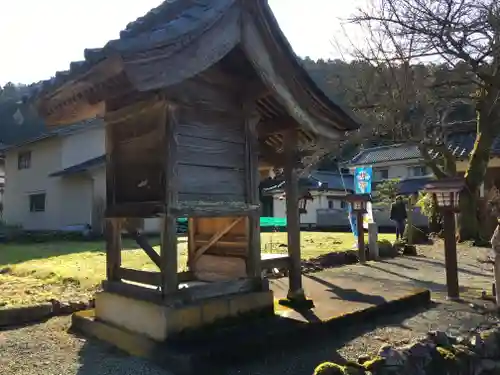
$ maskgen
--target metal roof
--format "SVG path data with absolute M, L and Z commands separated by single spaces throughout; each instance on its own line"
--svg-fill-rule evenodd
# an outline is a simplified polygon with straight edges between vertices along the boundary
M 449 134 L 447 138 L 447 143 L 448 147 L 457 158 L 468 158 L 474 147 L 476 139 L 476 131 L 470 131 L 468 132 L 458 132 Z M 500 136 L 497 136 L 493 142 L 490 155 L 493 156 L 500 156 Z
M 66 136 L 82 131 L 84 131 L 98 127 L 104 127 L 104 120 L 95 118 L 88 120 L 69 125 L 51 128 L 51 129 L 33 137 L 21 141 L 15 144 L 9 145 L 3 145 L 5 146 L 2 150 L 0 147 L 0 151 L 7 151 L 11 149 L 24 146 L 43 140 L 55 137 L 62 137 Z
M 64 169 L 50 174 L 49 177 L 60 177 L 72 175 L 88 171 L 88 170 L 99 167 L 105 165 L 106 155 L 101 155 L 101 156 L 87 160 L 83 162 Z
M 354 165 L 370 165 L 383 162 L 398 161 L 412 159 L 421 159 L 421 153 L 416 145 L 394 144 L 396 145 L 382 146 L 362 150 L 350 160 L 349 164 Z
M 423 190 L 424 190 L 424 186 L 435 179 L 432 177 L 423 177 L 421 178 L 409 178 L 400 180 L 397 189 L 398 193 L 402 195 L 408 195 L 415 194 Z

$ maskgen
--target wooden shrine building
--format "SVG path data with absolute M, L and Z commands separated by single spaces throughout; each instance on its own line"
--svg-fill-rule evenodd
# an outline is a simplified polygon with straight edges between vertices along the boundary
M 231 316 L 257 310 L 272 311 L 273 301 L 269 286 L 261 275 L 259 180 L 273 167 L 284 168 L 287 184 L 287 202 L 289 256 L 282 259 L 290 269 L 290 299 L 303 299 L 300 260 L 300 240 L 297 180 L 301 162 L 329 151 L 321 147 L 322 141 L 343 138 L 346 132 L 358 129 L 357 123 L 317 87 L 302 67 L 279 27 L 266 0 L 169 0 L 127 26 L 118 39 L 109 41 L 103 48 L 85 50 L 85 61 L 72 63 L 69 71 L 57 73 L 52 80 L 40 83 L 36 94 L 38 110 L 49 126 L 59 126 L 102 115 L 106 122 L 107 172 L 107 279 L 103 284 L 104 291 L 96 297 L 96 316 L 102 321 L 162 340 L 171 334 Z M 121 263 L 121 234 L 124 229 L 132 234 L 158 267 L 157 273 L 124 268 Z M 137 230 L 137 219 L 159 216 L 162 220 L 161 253 L 157 254 Z M 176 221 L 178 217 L 189 217 L 188 252 L 188 272 L 178 272 Z

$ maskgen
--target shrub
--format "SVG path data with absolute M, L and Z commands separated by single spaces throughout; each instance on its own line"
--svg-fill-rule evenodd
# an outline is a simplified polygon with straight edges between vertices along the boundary
M 314 371 L 313 375 L 347 375 L 347 373 L 344 367 L 334 363 L 330 362 L 325 362 L 316 367 Z
M 379 256 L 382 257 L 394 257 L 398 255 L 398 251 L 397 249 L 390 241 L 386 240 L 379 240 L 377 242 L 379 250 Z
M 429 239 L 427 233 L 426 233 L 420 229 L 414 226 L 412 226 L 412 244 L 427 244 L 429 243 Z M 403 235 L 403 239 L 404 243 L 408 243 L 408 233 L 410 229 L 409 225 L 406 225 L 405 230 Z

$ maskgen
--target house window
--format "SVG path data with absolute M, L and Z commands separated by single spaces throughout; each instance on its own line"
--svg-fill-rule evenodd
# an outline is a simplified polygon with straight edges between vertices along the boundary
M 380 169 L 378 172 L 379 179 L 381 180 L 385 180 L 389 178 L 389 170 L 387 169 Z
M 332 200 L 328 200 L 328 208 L 330 209 L 334 209 L 334 201 Z
M 36 193 L 38 194 L 33 194 L 29 195 L 30 212 L 44 212 L 45 210 L 46 198 L 46 194 L 44 193 Z
M 418 166 L 414 167 L 410 167 L 410 174 L 409 172 L 410 177 L 419 177 L 426 176 L 427 174 L 427 168 L 424 166 Z
M 25 152 L 20 152 L 18 155 L 18 168 L 19 170 L 24 169 L 29 169 L 31 166 L 31 152 L 29 151 Z
M 347 202 L 342 200 L 341 203 L 341 207 L 343 210 L 347 210 L 348 206 Z

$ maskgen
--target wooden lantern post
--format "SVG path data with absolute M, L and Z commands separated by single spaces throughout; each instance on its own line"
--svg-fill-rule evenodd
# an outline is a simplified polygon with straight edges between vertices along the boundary
M 367 204 L 371 199 L 369 194 L 350 194 L 346 196 L 346 200 L 352 205 L 352 210 L 356 215 L 356 219 L 358 231 L 358 255 L 360 263 L 365 263 L 367 259 L 366 260 L 366 255 L 364 239 L 363 216 L 367 211 Z
M 425 186 L 425 191 L 432 194 L 439 209 L 443 216 L 445 256 L 446 277 L 447 289 L 447 298 L 451 300 L 459 300 L 459 295 L 458 266 L 457 257 L 456 241 L 455 237 L 456 231 L 455 214 L 459 212 L 459 195 L 464 186 L 464 180 L 460 178 L 453 178 L 436 181 Z

